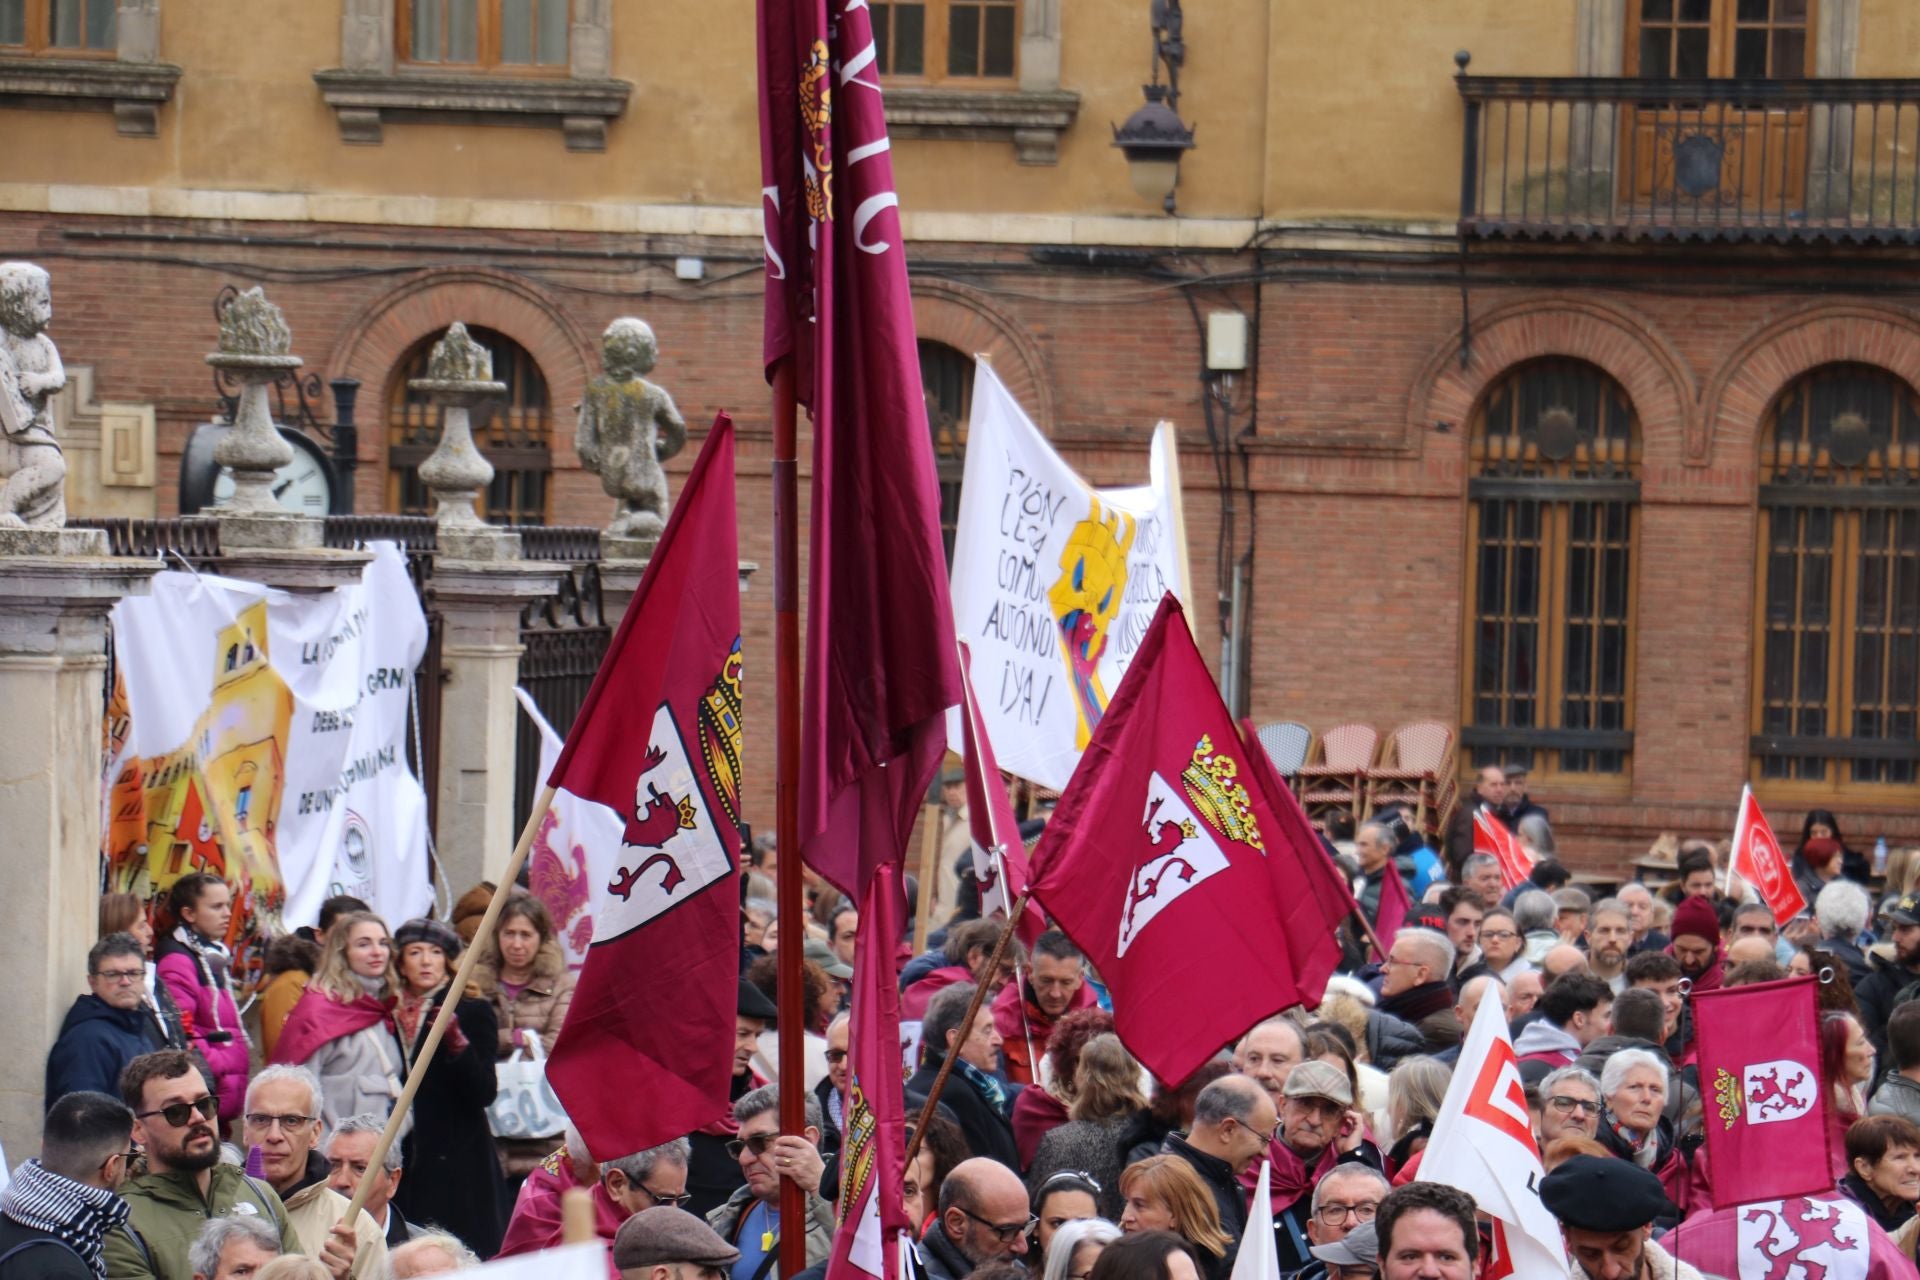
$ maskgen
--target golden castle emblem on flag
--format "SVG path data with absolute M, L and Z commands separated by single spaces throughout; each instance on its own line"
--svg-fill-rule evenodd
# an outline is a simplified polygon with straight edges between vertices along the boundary
M 702 760 L 716 796 L 729 821 L 737 827 L 740 821 L 739 802 L 742 773 L 743 724 L 741 715 L 743 663 L 741 641 L 736 638 L 719 674 L 703 695 L 697 709 L 698 738 Z
M 1197 743 L 1190 763 L 1182 774 L 1184 788 L 1197 813 L 1223 837 L 1244 843 L 1264 853 L 1261 836 L 1246 790 L 1238 780 L 1239 766 L 1231 756 L 1215 752 L 1209 735 L 1203 735 Z
M 1726 1129 L 1731 1130 L 1741 1117 L 1743 1109 L 1742 1087 L 1741 1082 L 1722 1066 L 1716 1072 L 1713 1083 L 1714 1098 L 1717 1105 L 1717 1114 Z

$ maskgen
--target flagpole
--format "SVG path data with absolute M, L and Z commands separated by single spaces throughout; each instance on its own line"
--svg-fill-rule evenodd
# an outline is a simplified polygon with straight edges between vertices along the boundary
M 1027 1054 L 1028 1069 L 1036 1084 L 1039 1076 L 1039 1064 L 1035 1054 L 1030 1021 L 1024 996 L 1025 975 L 1022 967 L 1016 958 L 1015 967 L 1015 979 L 1019 996 L 1018 1004 Z M 1001 894 L 1004 899 L 1007 883 L 1004 844 L 996 844 L 992 854 Z M 1009 921 L 1009 932 L 1013 923 Z
M 798 598 L 797 449 L 797 408 L 792 355 L 775 364 L 772 381 L 776 731 L 776 904 L 781 946 L 776 949 L 778 1029 L 779 1125 L 782 1135 L 803 1135 L 805 1127 L 804 1046 L 804 948 L 803 885 L 798 814 L 801 677 Z M 792 1277 L 806 1269 L 806 1196 L 794 1179 L 782 1176 L 780 1187 L 781 1233 L 779 1267 L 781 1275 Z
M 963 1033 L 962 1040 L 969 1034 L 983 1004 L 987 989 L 987 980 L 995 974 L 1013 938 L 1029 897 L 1023 893 L 1016 901 L 1006 920 L 1004 929 L 983 971 L 983 981 L 976 982 L 974 992 L 960 1027 Z M 945 1055 L 917 1119 L 914 1136 L 906 1148 L 904 1166 L 911 1168 L 952 1068 L 958 1049 L 950 1051 L 944 1046 L 934 1046 Z
M 554 799 L 555 787 L 546 784 L 536 800 L 470 944 L 466 947 L 426 1038 L 414 1058 L 405 1083 L 361 1177 L 343 1220 L 353 1222 L 365 1207 L 384 1160 L 396 1138 L 456 1010 L 461 994 L 466 988 L 484 944 L 492 937 L 501 913 L 529 853 L 534 838 Z
M 1368 941 L 1383 962 L 1387 959 L 1387 950 L 1382 945 L 1374 929 L 1366 919 L 1363 912 L 1356 908 L 1352 913 L 1352 917 L 1359 925 Z

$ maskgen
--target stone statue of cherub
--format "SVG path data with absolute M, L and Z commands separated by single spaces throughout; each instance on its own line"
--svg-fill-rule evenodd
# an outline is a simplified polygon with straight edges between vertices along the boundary
M 599 475 L 605 492 L 617 500 L 616 515 L 605 532 L 612 537 L 654 540 L 662 533 L 669 508 L 668 485 L 660 462 L 677 454 L 686 442 L 686 425 L 667 390 L 644 379 L 657 361 L 657 343 L 650 326 L 635 317 L 615 318 L 603 335 L 603 375 L 590 382 L 584 403 L 577 409 L 576 450 L 584 465 Z
M 42 267 L 26 262 L 0 263 L 0 389 L 0 527 L 64 528 L 66 518 L 64 494 L 65 461 L 54 431 L 49 400 L 65 386 L 64 368 L 55 344 L 44 332 L 52 317 L 49 275 Z

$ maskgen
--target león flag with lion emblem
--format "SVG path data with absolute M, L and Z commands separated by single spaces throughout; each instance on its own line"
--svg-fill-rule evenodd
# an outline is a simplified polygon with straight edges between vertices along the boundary
M 1715 1207 L 1828 1191 L 1834 1182 L 1829 1115 L 1830 1093 L 1820 1078 L 1820 1033 L 1816 978 L 1808 976 L 1693 994 L 1699 1086 Z

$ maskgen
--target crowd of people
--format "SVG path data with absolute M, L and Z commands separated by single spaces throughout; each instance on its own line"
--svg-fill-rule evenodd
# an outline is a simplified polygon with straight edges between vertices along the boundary
M 1317 1007 L 1274 1013 L 1182 1082 L 1153 1081 L 1117 1036 L 1108 993 L 1074 942 L 1056 929 L 1025 948 L 983 918 L 963 846 L 926 899 L 941 921 L 921 953 L 896 962 L 913 1058 L 902 1066 L 910 1127 L 939 1088 L 902 1186 L 917 1280 L 1227 1280 L 1250 1232 L 1267 1230 L 1283 1277 L 1466 1280 L 1487 1260 L 1486 1218 L 1462 1190 L 1418 1178 L 1470 1025 L 1489 999 L 1507 1018 L 1544 1170 L 1539 1197 L 1560 1224 L 1576 1277 L 1692 1280 L 1701 1273 L 1662 1240 L 1713 1204 L 1691 1004 L 1695 993 L 1810 973 L 1818 979 L 1822 1072 L 1833 1130 L 1830 1196 L 1854 1201 L 1912 1265 L 1920 1217 L 1920 855 L 1891 860 L 1877 904 L 1831 813 L 1810 814 L 1792 863 L 1812 908 L 1782 929 L 1764 904 L 1726 898 L 1725 851 L 1700 840 L 1678 845 L 1671 883 L 1593 898 L 1556 858 L 1549 814 L 1526 795 L 1524 774 L 1485 770 L 1470 804 L 1511 828 L 1538 857 L 1530 881 L 1506 890 L 1496 861 L 1453 835 L 1430 848 L 1396 811 L 1327 832 L 1327 853 L 1349 873 L 1364 911 L 1377 912 L 1385 877 L 1401 876 L 1414 909 L 1375 952 L 1357 925 L 1343 932 L 1344 961 Z M 434 1275 L 559 1244 L 567 1190 L 587 1189 L 612 1276 L 686 1280 L 780 1280 L 782 1235 L 803 1235 L 808 1280 L 823 1276 L 836 1229 L 858 912 L 828 886 L 813 884 L 805 923 L 778 921 L 771 905 L 775 850 L 761 842 L 742 876 L 742 948 L 729 1112 L 701 1130 L 614 1160 L 596 1161 L 579 1136 L 495 1138 L 489 1118 L 501 1060 L 531 1040 L 550 1050 L 571 1004 L 573 979 L 540 900 L 514 889 L 463 990 L 451 980 L 494 887 L 478 885 L 447 921 L 386 922 L 351 897 L 328 900 L 314 929 L 274 941 L 256 1000 L 237 999 L 225 945 L 232 895 L 222 879 L 195 873 L 172 885 L 156 925 L 130 894 L 104 897 L 85 984 L 47 1058 L 44 1140 L 0 1195 L 0 1275 L 255 1280 Z M 453 1000 L 453 1017 L 394 1145 L 379 1140 L 438 1010 Z M 804 1026 L 779 1025 L 773 954 L 788 944 L 804 950 Z M 780 1089 L 806 1091 L 804 1132 L 779 1133 Z M 804 1079 L 778 1080 L 779 1038 L 801 1036 Z M 782 1180 L 805 1191 L 805 1221 L 781 1222 Z M 350 1220 L 350 1198 L 372 1168 L 371 1196 Z

